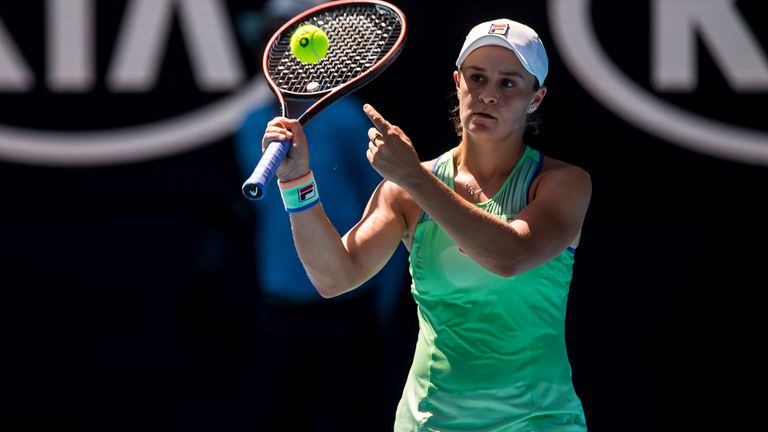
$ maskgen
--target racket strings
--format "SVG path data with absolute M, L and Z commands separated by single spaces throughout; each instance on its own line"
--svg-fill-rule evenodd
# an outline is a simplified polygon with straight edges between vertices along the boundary
M 290 27 L 277 38 L 269 53 L 266 71 L 282 92 L 302 95 L 310 95 L 326 92 L 353 80 L 370 69 L 380 60 L 392 51 L 403 29 L 403 25 L 396 13 L 381 8 L 355 6 L 328 10 L 309 17 L 300 24 L 309 22 L 323 29 L 329 40 L 329 47 L 327 55 L 323 60 L 313 64 L 303 64 L 290 51 L 290 37 L 299 24 Z

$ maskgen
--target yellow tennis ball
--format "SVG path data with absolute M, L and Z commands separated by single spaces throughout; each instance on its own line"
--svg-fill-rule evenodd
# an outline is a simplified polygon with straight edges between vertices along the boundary
M 309 64 L 318 62 L 326 56 L 328 48 L 328 39 L 326 34 L 318 27 L 310 24 L 305 24 L 297 28 L 291 37 L 290 43 L 291 51 L 301 62 Z

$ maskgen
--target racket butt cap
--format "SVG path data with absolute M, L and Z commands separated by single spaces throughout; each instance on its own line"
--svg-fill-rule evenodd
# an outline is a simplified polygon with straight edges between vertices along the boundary
M 254 183 L 247 183 L 243 185 L 242 190 L 243 195 L 248 199 L 253 200 L 258 200 L 262 199 L 265 195 L 264 193 L 264 189 L 260 187 Z

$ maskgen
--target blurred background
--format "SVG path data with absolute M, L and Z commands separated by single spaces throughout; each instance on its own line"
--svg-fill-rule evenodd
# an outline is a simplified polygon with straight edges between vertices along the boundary
M 268 8 L 264 1 L 184 0 L 35 0 L 0 4 L 0 430 L 165 430 L 268 430 L 253 407 L 263 401 L 258 379 L 263 354 L 273 349 L 259 328 L 258 262 L 253 244 L 259 213 L 239 192 L 245 177 L 239 167 L 235 138 L 249 109 L 272 99 L 259 72 Z M 574 383 L 593 431 L 683 431 L 714 427 L 727 431 L 762 422 L 768 382 L 768 317 L 763 306 L 767 236 L 764 207 L 768 191 L 768 34 L 765 1 L 669 0 L 618 2 L 605 0 L 475 1 L 456 4 L 397 0 L 409 21 L 406 48 L 394 65 L 357 95 L 407 132 L 422 159 L 433 158 L 458 142 L 448 118 L 453 102 L 452 70 L 465 34 L 475 23 L 504 16 L 536 28 L 549 52 L 550 66 L 540 134 L 528 136 L 528 143 L 546 154 L 584 167 L 591 175 L 595 191 L 576 258 L 566 330 Z M 357 430 L 389 430 L 418 334 L 415 311 L 405 272 L 389 313 L 366 337 L 367 368 L 373 373 L 355 389 L 329 385 L 312 394 L 372 397 L 370 423 Z M 306 412 L 297 408 L 285 422 L 285 429 L 301 430 Z M 360 153 L 368 139 L 360 137 Z

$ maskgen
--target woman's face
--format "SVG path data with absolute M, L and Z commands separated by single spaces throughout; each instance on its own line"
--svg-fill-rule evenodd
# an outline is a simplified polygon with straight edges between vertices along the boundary
M 527 112 L 530 107 L 538 107 L 546 93 L 545 86 L 533 91 L 536 78 L 525 69 L 514 52 L 506 48 L 498 46 L 483 46 L 471 52 L 462 65 L 460 71 L 453 72 L 459 100 L 459 114 L 464 131 L 477 137 L 502 139 L 510 135 L 523 135 Z

